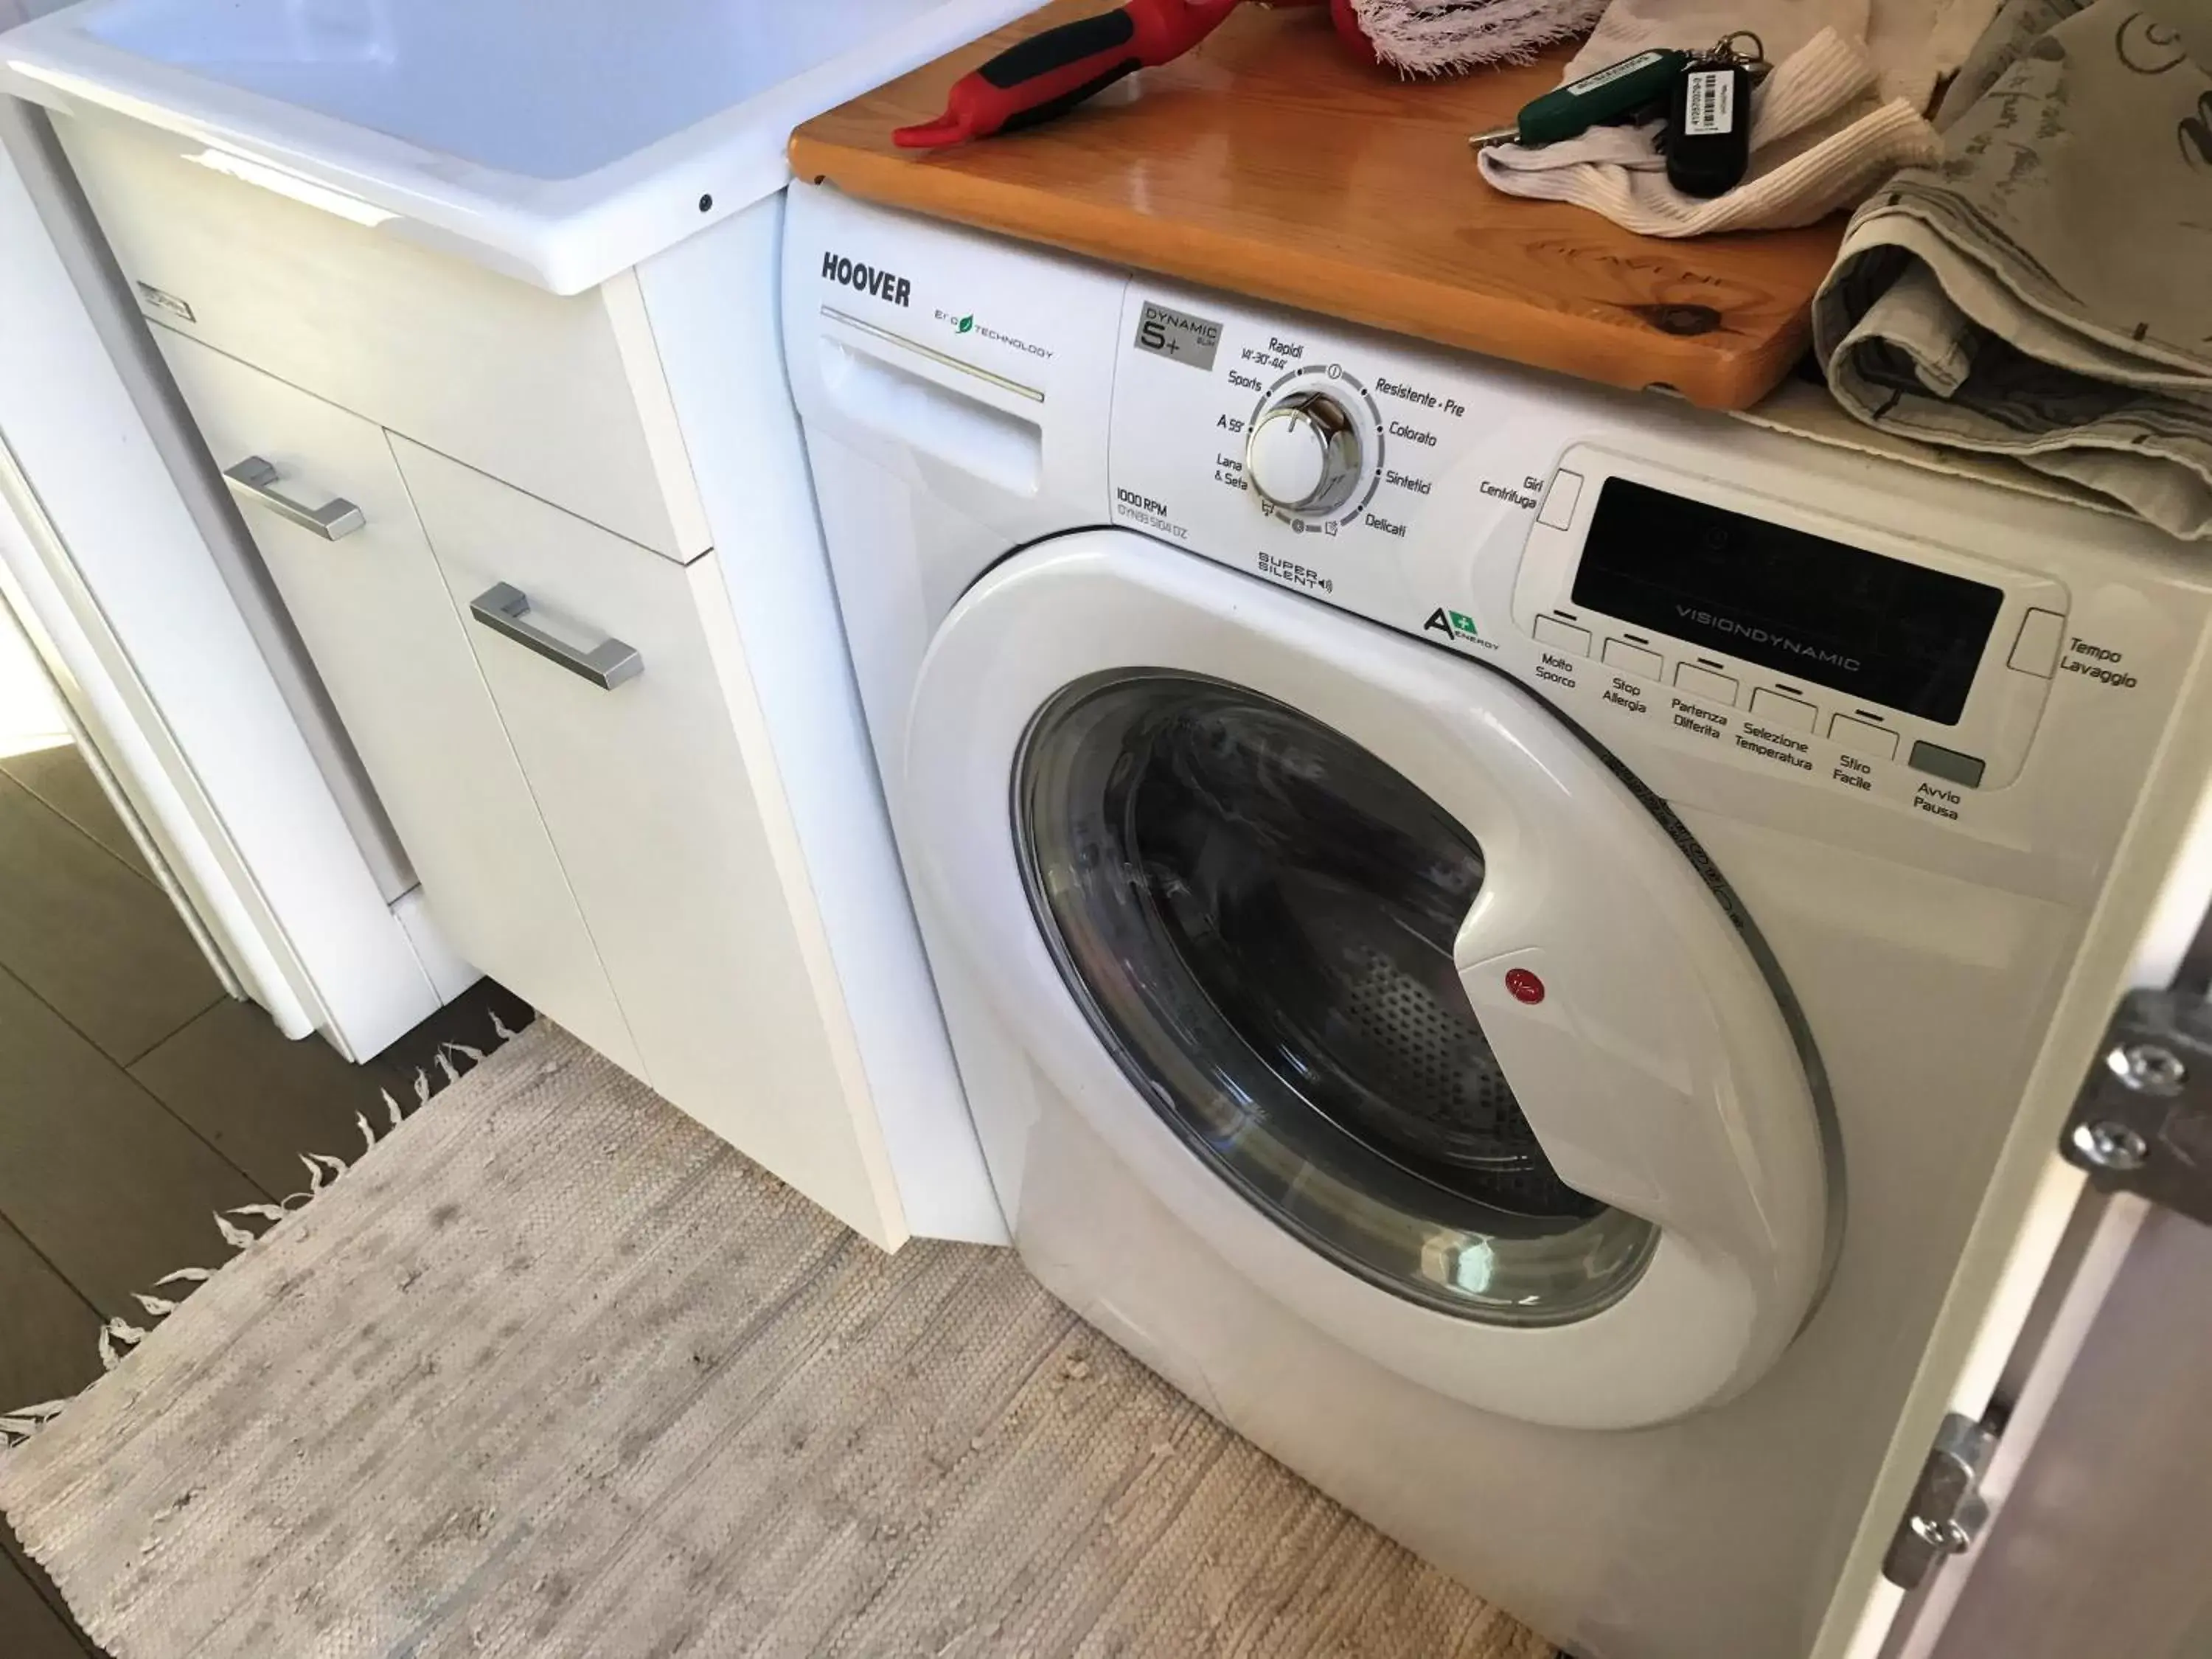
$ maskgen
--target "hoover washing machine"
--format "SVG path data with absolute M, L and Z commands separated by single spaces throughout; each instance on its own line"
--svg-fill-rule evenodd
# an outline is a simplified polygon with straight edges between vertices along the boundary
M 1601 1659 L 1773 1659 L 1841 1650 L 1837 1601 L 1983 1203 L 2007 1158 L 2014 1120 L 2205 642 L 2208 586 L 2172 543 L 2120 519 L 1641 398 L 1449 354 L 896 214 L 805 185 L 792 191 L 785 253 L 785 334 L 840 600 L 891 815 L 970 1105 L 1018 1249 L 1043 1284 L 1196 1400 L 1361 1514 L 1573 1650 Z

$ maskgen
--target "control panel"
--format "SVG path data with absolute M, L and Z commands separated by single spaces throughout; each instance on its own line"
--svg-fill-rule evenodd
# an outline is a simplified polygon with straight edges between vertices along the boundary
M 1922 796 L 1936 804 L 1954 790 L 2002 787 L 2017 775 L 2057 670 L 2069 601 L 2060 585 L 1808 507 L 1583 443 L 1569 447 L 1547 482 L 1523 551 L 1515 602 L 1516 621 L 1547 653 L 1638 683 L 1676 729 L 1875 787 L 1875 766 L 1896 764 L 1950 788 Z
M 2057 686 L 2106 720 L 2136 707 L 2148 640 L 2141 603 L 2104 586 L 2087 611 L 2063 579 L 2081 514 L 1689 410 L 1139 279 L 1127 292 L 1109 438 L 1112 520 L 1507 672 L 1626 757 L 1650 743 L 1763 779 L 1883 804 L 1923 821 L 2008 838 L 1982 806 L 2020 777 Z M 2045 575 L 2014 562 L 2031 525 Z

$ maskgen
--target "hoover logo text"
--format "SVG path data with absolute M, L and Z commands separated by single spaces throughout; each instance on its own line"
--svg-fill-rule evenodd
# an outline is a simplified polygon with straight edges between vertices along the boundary
M 822 272 L 823 277 L 903 307 L 910 305 L 910 282 L 902 276 L 825 251 Z

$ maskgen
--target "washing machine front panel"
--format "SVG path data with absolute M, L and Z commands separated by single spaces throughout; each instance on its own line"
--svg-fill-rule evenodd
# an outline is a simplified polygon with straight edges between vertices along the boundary
M 1058 539 L 998 567 L 955 609 L 925 661 L 907 730 L 906 827 L 931 911 L 1041 1075 L 1255 1285 L 1359 1351 L 1452 1397 L 1537 1423 L 1624 1427 L 1691 1412 L 1747 1388 L 1788 1345 L 1817 1291 L 1828 1219 L 1828 1177 L 1805 1066 L 1769 984 L 1723 905 L 1651 811 L 1570 729 L 1504 678 L 1121 532 Z
M 1806 1654 L 1853 1613 L 1836 1579 L 1886 1534 L 1923 1454 L 2001 1237 L 2047 1147 L 2060 1034 L 2105 1014 L 2084 941 L 2108 967 L 2180 787 L 2175 745 L 2194 755 L 2185 718 L 2198 690 L 2209 596 L 2200 558 L 2137 524 L 1865 452 L 1880 442 L 1835 416 L 1815 387 L 1784 388 L 1754 427 L 894 214 L 812 185 L 793 185 L 785 289 L 793 392 L 805 416 L 839 592 L 918 910 L 996 1185 L 1026 1262 L 1052 1290 L 1192 1396 L 1354 1509 L 1575 1650 L 1610 1659 Z M 1601 1419 L 1587 1402 L 1496 1402 L 1575 1392 L 1591 1367 L 1564 1357 L 1571 1341 L 1664 1302 L 1677 1235 L 1613 1310 L 1552 1330 L 1496 1330 L 1383 1291 L 1267 1218 L 1158 1119 L 1066 991 L 1024 894 L 1011 827 L 1012 767 L 1027 720 L 1083 670 L 1076 659 L 1112 605 L 1008 645 L 1065 670 L 1018 717 L 993 700 L 1023 695 L 1012 672 L 970 701 L 960 728 L 920 734 L 957 766 L 969 746 L 1003 748 L 994 772 L 908 769 L 909 697 L 931 637 L 965 592 L 1012 549 L 1107 521 L 1280 590 L 1310 613 L 1364 617 L 1513 677 L 1666 802 L 1733 884 L 1799 1000 L 1833 1094 L 1848 1202 L 1840 1253 L 1818 1305 L 1779 1360 L 1720 1408 L 1632 1433 L 1570 1433 L 1534 1424 Z M 1886 702 L 1867 687 L 1829 686 L 1756 659 L 1702 621 L 1693 639 L 1651 623 L 1633 594 L 1577 593 L 1607 478 L 1616 476 L 2003 590 L 1960 721 L 1986 736 L 1921 735 L 1988 763 L 1978 787 L 1915 772 L 1901 732 L 1894 757 L 1869 756 L 1819 724 L 1809 736 L 1761 697 L 1868 690 L 1874 714 L 1947 724 Z M 994 420 L 985 442 L 957 407 L 908 418 L 910 382 L 852 374 L 850 330 L 823 324 L 827 246 L 945 290 L 939 307 L 1054 355 L 1001 369 L 1042 401 L 957 377 Z M 1245 430 L 1276 380 L 1331 363 L 1360 384 L 1382 418 L 1374 495 L 1357 495 L 1330 519 L 1265 512 L 1244 486 Z M 1476 830 L 1393 739 L 1340 715 L 1325 723 L 1359 740 L 1470 831 L 1490 860 L 1495 836 Z M 1613 1369 L 1668 1370 L 1666 1336 L 1606 1350 Z M 1680 660 L 1738 679 L 1738 702 L 1672 684 Z M 1005 434 L 1035 427 L 1042 466 L 1009 476 Z M 1492 1391 L 1474 1407 L 1445 1375 L 1454 1361 L 1480 1364 Z M 1724 1346 L 1705 1327 L 1668 1333 L 1700 1356 Z M 945 792 L 991 796 L 975 813 L 950 813 Z M 1302 686 L 1258 688 L 1317 716 Z M 927 844 L 941 817 L 975 847 Z M 996 887 L 969 881 L 969 868 L 997 859 Z

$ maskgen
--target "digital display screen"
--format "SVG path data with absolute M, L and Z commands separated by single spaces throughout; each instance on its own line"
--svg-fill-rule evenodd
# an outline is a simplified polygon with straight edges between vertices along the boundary
M 1573 586 L 1574 604 L 1875 703 L 1950 726 L 1959 720 L 2004 594 L 1995 587 L 1613 477 L 1602 485 Z

